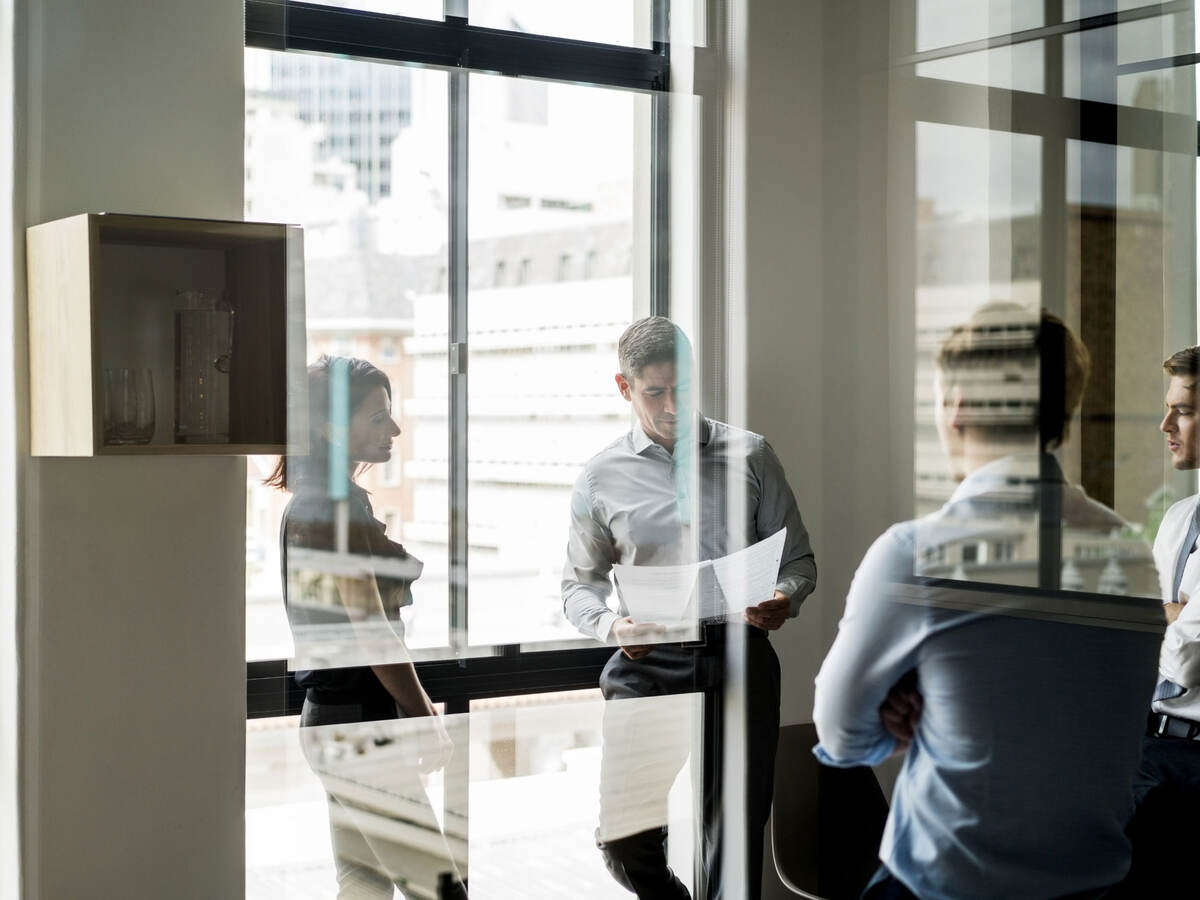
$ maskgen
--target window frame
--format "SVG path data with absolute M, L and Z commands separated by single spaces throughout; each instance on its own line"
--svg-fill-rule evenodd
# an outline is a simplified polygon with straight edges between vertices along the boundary
M 996 133 L 1033 135 L 1041 139 L 1040 216 L 1040 276 L 1042 305 L 1058 313 L 1053 302 L 1066 294 L 1067 166 L 1068 144 L 1076 142 L 1200 155 L 1200 123 L 1183 114 L 1065 96 L 1063 92 L 1064 36 L 1193 11 L 1191 0 L 1175 0 L 1076 18 L 1064 17 L 1062 0 L 1043 0 L 1042 26 L 918 51 L 916 29 L 919 0 L 894 0 L 898 24 L 889 34 L 892 68 L 911 70 L 906 99 L 910 105 L 912 125 L 901 155 L 915 161 L 917 124 L 928 123 L 968 127 Z M 1043 41 L 1043 88 L 1039 93 L 939 79 L 915 74 L 919 64 L 1034 41 Z M 1101 458 L 1115 459 L 1115 435 L 1103 408 L 1115 395 L 1115 371 L 1094 372 L 1080 410 L 1080 444 Z M 1057 491 L 1042 491 L 1039 518 L 1053 525 L 1040 527 L 1038 541 L 1039 587 L 1055 591 L 1061 590 L 1062 534 Z M 1200 65 L 1200 52 L 1116 65 L 1111 77 L 1189 65 Z M 1088 495 L 1112 506 L 1113 468 L 1089 472 L 1085 460 L 1082 484 Z M 1102 314 L 1112 314 L 1116 301 L 1115 252 L 1110 269 L 1096 279 L 1104 289 Z M 1089 326 L 1089 315 L 1079 336 L 1090 346 L 1102 335 L 1105 323 Z M 993 108 L 1007 109 L 1007 120 L 1001 125 L 990 115 Z M 1196 139 L 1190 148 L 1183 146 L 1179 136 L 1189 131 Z M 903 287 L 911 292 L 917 288 L 915 277 Z M 915 182 L 902 188 L 915 198 Z M 1013 590 L 1005 585 L 989 585 L 1001 591 Z M 1088 596 L 1085 592 L 1071 591 L 1073 597 Z
M 470 25 L 467 15 L 468 0 L 443 0 L 444 20 L 419 19 L 290 0 L 245 0 L 245 46 L 249 48 L 335 55 L 366 61 L 404 63 L 448 69 L 450 218 L 447 274 L 450 315 L 447 353 L 451 359 L 467 359 L 467 210 L 469 79 L 472 72 L 636 91 L 650 96 L 650 312 L 657 315 L 669 315 L 670 249 L 668 174 L 670 54 L 666 38 L 670 0 L 651 0 L 651 48 L 633 48 Z M 446 713 L 467 712 L 473 699 L 594 687 L 614 648 L 602 645 L 543 650 L 518 644 L 494 646 L 490 655 L 474 655 L 466 645 L 469 599 L 467 592 L 467 398 L 468 372 L 449 370 L 449 482 L 450 658 L 415 663 L 432 701 L 445 703 Z M 299 714 L 304 696 L 283 659 L 247 662 L 247 719 Z

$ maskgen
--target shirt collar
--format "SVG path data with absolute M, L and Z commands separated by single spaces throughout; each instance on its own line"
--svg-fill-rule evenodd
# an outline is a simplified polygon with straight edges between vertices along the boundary
M 641 455 L 652 446 L 660 446 L 646 435 L 640 421 L 634 415 L 630 436 L 633 449 L 636 454 Z M 697 414 L 696 432 L 699 446 L 706 447 L 710 442 L 712 435 L 712 423 L 707 417 Z
M 990 499 L 1015 501 L 1028 500 L 1044 479 L 1048 483 L 1064 483 L 1064 476 L 1057 459 L 1051 454 L 1038 454 L 1030 452 L 1010 455 L 985 464 L 965 478 L 952 494 L 948 502 L 952 504 L 989 495 Z M 1041 460 L 1045 460 L 1044 473 Z

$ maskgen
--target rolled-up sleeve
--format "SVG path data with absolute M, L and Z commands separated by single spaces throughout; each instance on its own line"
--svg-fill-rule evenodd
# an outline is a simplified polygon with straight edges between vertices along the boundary
M 786 478 L 782 464 L 768 442 L 763 440 L 756 454 L 760 495 L 755 521 L 758 539 L 765 539 L 786 526 L 787 533 L 775 589 L 791 598 L 789 616 L 794 617 L 798 614 L 801 603 L 815 588 L 817 573 L 814 554 L 793 493 Z
M 609 573 L 616 558 L 612 536 L 597 514 L 586 468 L 575 482 L 570 501 L 570 521 L 565 563 L 561 585 L 564 615 L 581 633 L 609 643 L 613 623 L 619 618 L 608 606 L 606 601 L 612 591 Z
M 920 607 L 894 600 L 891 586 L 911 573 L 911 552 L 905 552 L 902 540 L 890 531 L 876 541 L 862 561 L 852 583 L 837 636 L 817 675 L 813 718 L 820 739 L 814 754 L 824 763 L 835 766 L 877 765 L 894 751 L 897 742 L 884 727 L 878 710 L 892 687 L 915 666 L 925 620 Z

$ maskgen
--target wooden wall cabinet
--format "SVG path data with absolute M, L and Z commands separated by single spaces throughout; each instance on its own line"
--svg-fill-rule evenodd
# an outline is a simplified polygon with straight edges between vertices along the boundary
M 289 434 L 289 385 L 304 390 L 304 292 L 302 234 L 295 226 L 101 213 L 75 216 L 27 228 L 31 421 L 31 451 L 34 456 L 84 456 L 144 454 L 278 454 L 286 451 Z M 177 291 L 221 288 L 233 309 L 233 349 L 229 376 L 230 424 L 228 443 L 175 443 L 175 312 L 180 306 Z M 149 444 L 117 446 L 104 443 L 104 372 L 106 368 L 149 368 L 154 376 L 155 432 Z

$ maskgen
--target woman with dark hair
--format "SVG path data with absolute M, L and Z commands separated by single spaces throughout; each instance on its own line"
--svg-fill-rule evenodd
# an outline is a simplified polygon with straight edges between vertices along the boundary
M 429 852 L 428 830 L 440 832 L 419 775 L 445 764 L 451 745 L 405 647 L 400 609 L 412 602 L 410 584 L 420 576 L 423 564 L 385 534 L 385 526 L 374 517 L 368 493 L 354 480 L 370 464 L 388 462 L 399 429 L 391 415 L 391 384 L 386 374 L 366 360 L 322 356 L 308 368 L 308 445 L 305 452 L 283 457 L 265 483 L 292 492 L 281 526 L 284 597 L 296 645 L 296 681 L 306 690 L 301 718 L 303 751 L 327 789 L 340 898 L 392 898 L 394 885 L 419 896 L 458 897 L 466 897 L 444 838 L 440 843 L 445 852 Z M 388 728 L 388 720 L 429 716 L 429 727 Z M 396 822 L 379 823 L 381 812 L 416 830 L 411 843 L 397 837 Z

